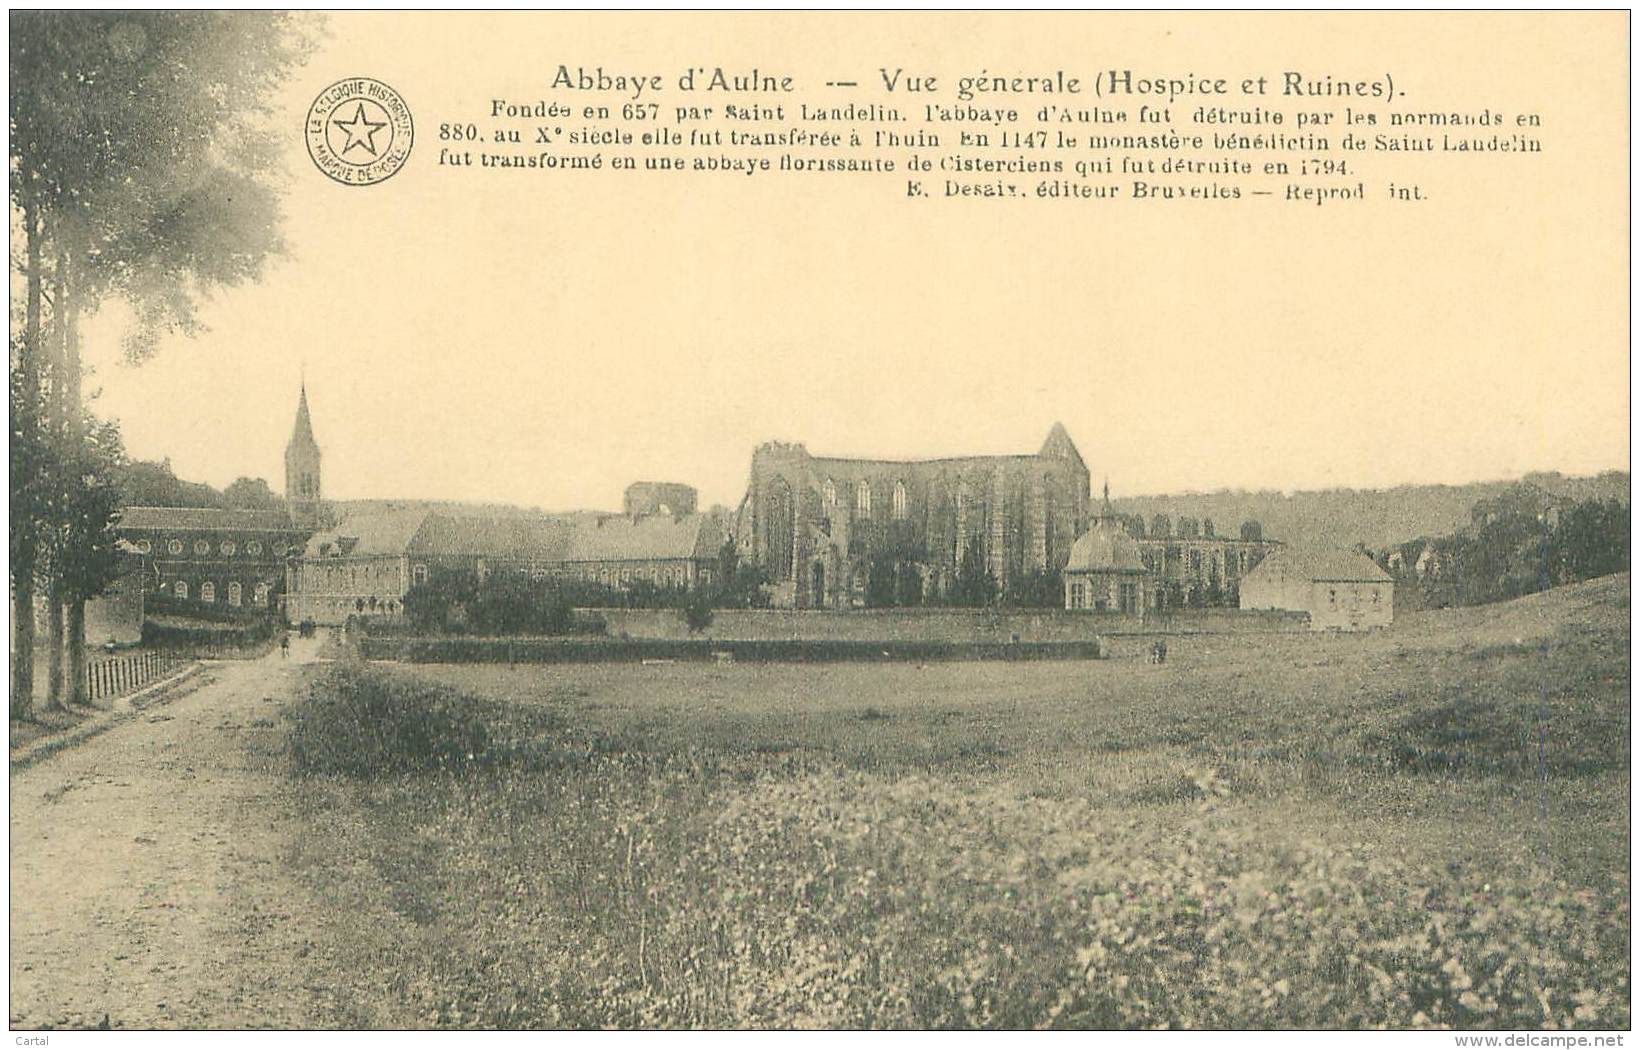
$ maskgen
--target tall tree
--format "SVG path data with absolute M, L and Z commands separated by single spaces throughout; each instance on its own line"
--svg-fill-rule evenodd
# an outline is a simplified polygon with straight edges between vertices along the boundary
M 283 501 L 273 493 L 265 479 L 259 478 L 240 477 L 223 489 L 222 495 L 224 504 L 230 509 L 243 510 L 280 510 L 284 505 Z
M 141 361 L 169 333 L 196 334 L 198 298 L 213 287 L 235 285 L 256 276 L 264 260 L 279 249 L 276 197 L 268 181 L 276 160 L 274 137 L 256 134 L 256 123 L 268 113 L 270 97 L 304 50 L 305 32 L 300 16 L 261 12 L 32 12 L 13 12 L 10 18 L 11 198 L 25 244 L 26 315 L 12 366 L 23 378 L 20 401 L 28 414 L 13 427 L 32 433 L 49 426 L 37 410 L 45 360 L 44 287 L 53 278 L 60 297 L 50 305 L 67 345 L 56 377 L 65 409 L 61 417 L 70 444 L 83 440 L 76 318 L 112 295 L 128 301 L 136 317 L 123 346 L 130 360 Z M 27 716 L 32 700 L 33 617 L 15 614 L 12 714 Z M 29 532 L 11 544 L 14 609 L 32 611 L 41 537 Z

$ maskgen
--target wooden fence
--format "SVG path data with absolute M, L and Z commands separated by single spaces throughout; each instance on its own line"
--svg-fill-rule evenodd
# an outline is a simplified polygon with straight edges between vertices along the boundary
M 189 661 L 172 655 L 154 652 L 92 660 L 87 663 L 87 687 L 89 699 L 96 700 L 125 695 L 164 677 Z

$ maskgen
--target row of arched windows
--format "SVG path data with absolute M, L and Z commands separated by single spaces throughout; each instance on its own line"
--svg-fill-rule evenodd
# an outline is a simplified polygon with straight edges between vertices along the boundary
M 872 514 L 873 496 L 870 482 L 862 479 L 855 484 L 855 512 L 857 516 L 869 518 Z M 896 481 L 893 491 L 891 508 L 894 520 L 905 520 L 908 514 L 908 498 L 907 489 L 903 481 Z M 838 491 L 835 482 L 828 477 L 822 485 L 822 496 L 828 513 L 834 512 L 838 504 Z
M 244 594 L 242 584 L 237 581 L 230 581 L 226 587 L 226 603 L 232 607 L 242 607 Z M 215 603 L 218 599 L 218 590 L 214 581 L 202 581 L 198 591 L 198 601 L 205 603 Z M 265 607 L 268 603 L 271 587 L 266 583 L 257 583 L 252 592 L 252 603 L 259 607 Z M 187 580 L 175 580 L 172 586 L 172 593 L 175 598 L 186 600 L 190 597 L 190 587 Z
M 183 539 L 173 538 L 166 543 L 167 553 L 173 556 L 181 556 L 188 548 Z M 192 551 L 195 556 L 204 557 L 212 553 L 212 544 L 203 538 L 193 541 Z M 224 540 L 217 545 L 216 552 L 223 556 L 234 556 L 238 551 L 238 544 L 232 540 Z M 245 543 L 244 554 L 253 557 L 260 556 L 263 552 L 263 544 L 256 539 Z M 147 539 L 142 539 L 135 542 L 134 546 L 141 554 L 150 554 L 154 551 L 152 542 Z M 275 553 L 282 553 L 282 549 L 276 545 L 274 549 Z
M 1184 551 L 1176 546 L 1169 545 L 1165 548 L 1146 549 L 1142 555 L 1145 565 L 1153 571 L 1173 574 L 1175 568 L 1193 577 L 1201 578 L 1205 571 L 1224 574 L 1232 577 L 1246 574 L 1258 561 L 1248 550 L 1227 550 L 1204 553 L 1203 549 L 1195 548 Z

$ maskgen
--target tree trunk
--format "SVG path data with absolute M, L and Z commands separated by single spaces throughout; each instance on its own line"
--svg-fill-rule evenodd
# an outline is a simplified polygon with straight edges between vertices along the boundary
M 53 288 L 49 396 L 45 424 L 48 440 L 57 453 L 52 482 L 58 496 L 64 495 L 66 487 L 73 484 L 70 467 L 74 454 L 73 440 L 66 428 L 66 359 L 69 352 L 69 332 L 64 320 L 64 306 L 67 296 L 67 271 L 66 252 L 59 234 Z M 66 666 L 64 562 L 75 554 L 64 547 L 67 532 L 62 523 L 53 522 L 53 543 L 47 569 L 48 651 L 49 657 L 47 707 L 67 711 Z
M 38 539 L 33 522 L 26 517 L 9 523 L 16 535 L 11 573 L 13 594 L 13 640 L 10 717 L 27 719 L 33 716 L 34 650 L 35 637 L 34 584 Z M 26 435 L 36 432 L 40 384 L 39 367 L 41 328 L 42 261 L 40 217 L 31 193 L 25 194 L 23 202 L 27 289 L 24 336 L 18 350 L 20 396 L 16 424 Z M 32 479 L 12 478 L 11 485 L 28 484 Z
M 78 452 L 84 442 L 81 350 L 78 331 L 79 291 L 68 259 L 81 257 L 79 238 L 65 238 L 75 249 L 73 255 L 63 254 L 59 263 L 65 276 L 60 286 L 61 299 L 59 305 L 63 320 L 64 340 L 62 362 L 62 408 L 64 432 L 68 446 Z M 85 670 L 85 596 L 76 590 L 67 595 L 67 700 L 73 704 L 89 704 Z
M 89 705 L 85 650 L 86 627 L 85 614 L 85 600 L 74 596 L 67 605 L 68 681 L 68 697 L 73 704 Z
M 47 708 L 67 710 L 66 671 L 65 603 L 60 582 L 54 580 L 47 585 L 48 637 L 48 692 L 46 703 Z
M 35 623 L 33 565 L 33 552 L 24 545 L 29 541 L 20 541 L 13 573 L 13 653 L 10 713 L 10 718 L 27 720 L 33 718 L 33 708 Z

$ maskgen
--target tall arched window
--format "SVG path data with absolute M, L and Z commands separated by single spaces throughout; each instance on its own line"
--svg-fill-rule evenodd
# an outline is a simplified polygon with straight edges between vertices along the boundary
M 210 581 L 206 581 L 201 584 L 200 591 L 200 601 L 208 603 L 214 602 L 215 598 L 215 590 L 214 583 Z
M 837 494 L 836 487 L 832 479 L 828 478 L 824 481 L 823 488 L 823 500 L 825 508 L 828 512 L 835 510 L 837 502 Z
M 767 564 L 773 580 L 790 579 L 795 563 L 796 510 L 792 490 L 783 478 L 777 476 L 770 485 L 765 511 Z
M 892 504 L 893 516 L 895 520 L 904 520 L 907 516 L 907 490 L 903 481 L 897 481 L 893 491 Z
M 1051 570 L 1058 562 L 1057 555 L 1062 542 L 1058 532 L 1058 523 L 1060 498 L 1055 477 L 1051 473 L 1043 476 L 1042 490 L 1041 521 L 1045 567 Z
M 236 581 L 228 583 L 228 603 L 233 607 L 239 607 L 242 603 L 242 585 Z
M 870 517 L 872 508 L 872 496 L 869 482 L 861 479 L 856 486 L 856 509 L 858 516 Z

